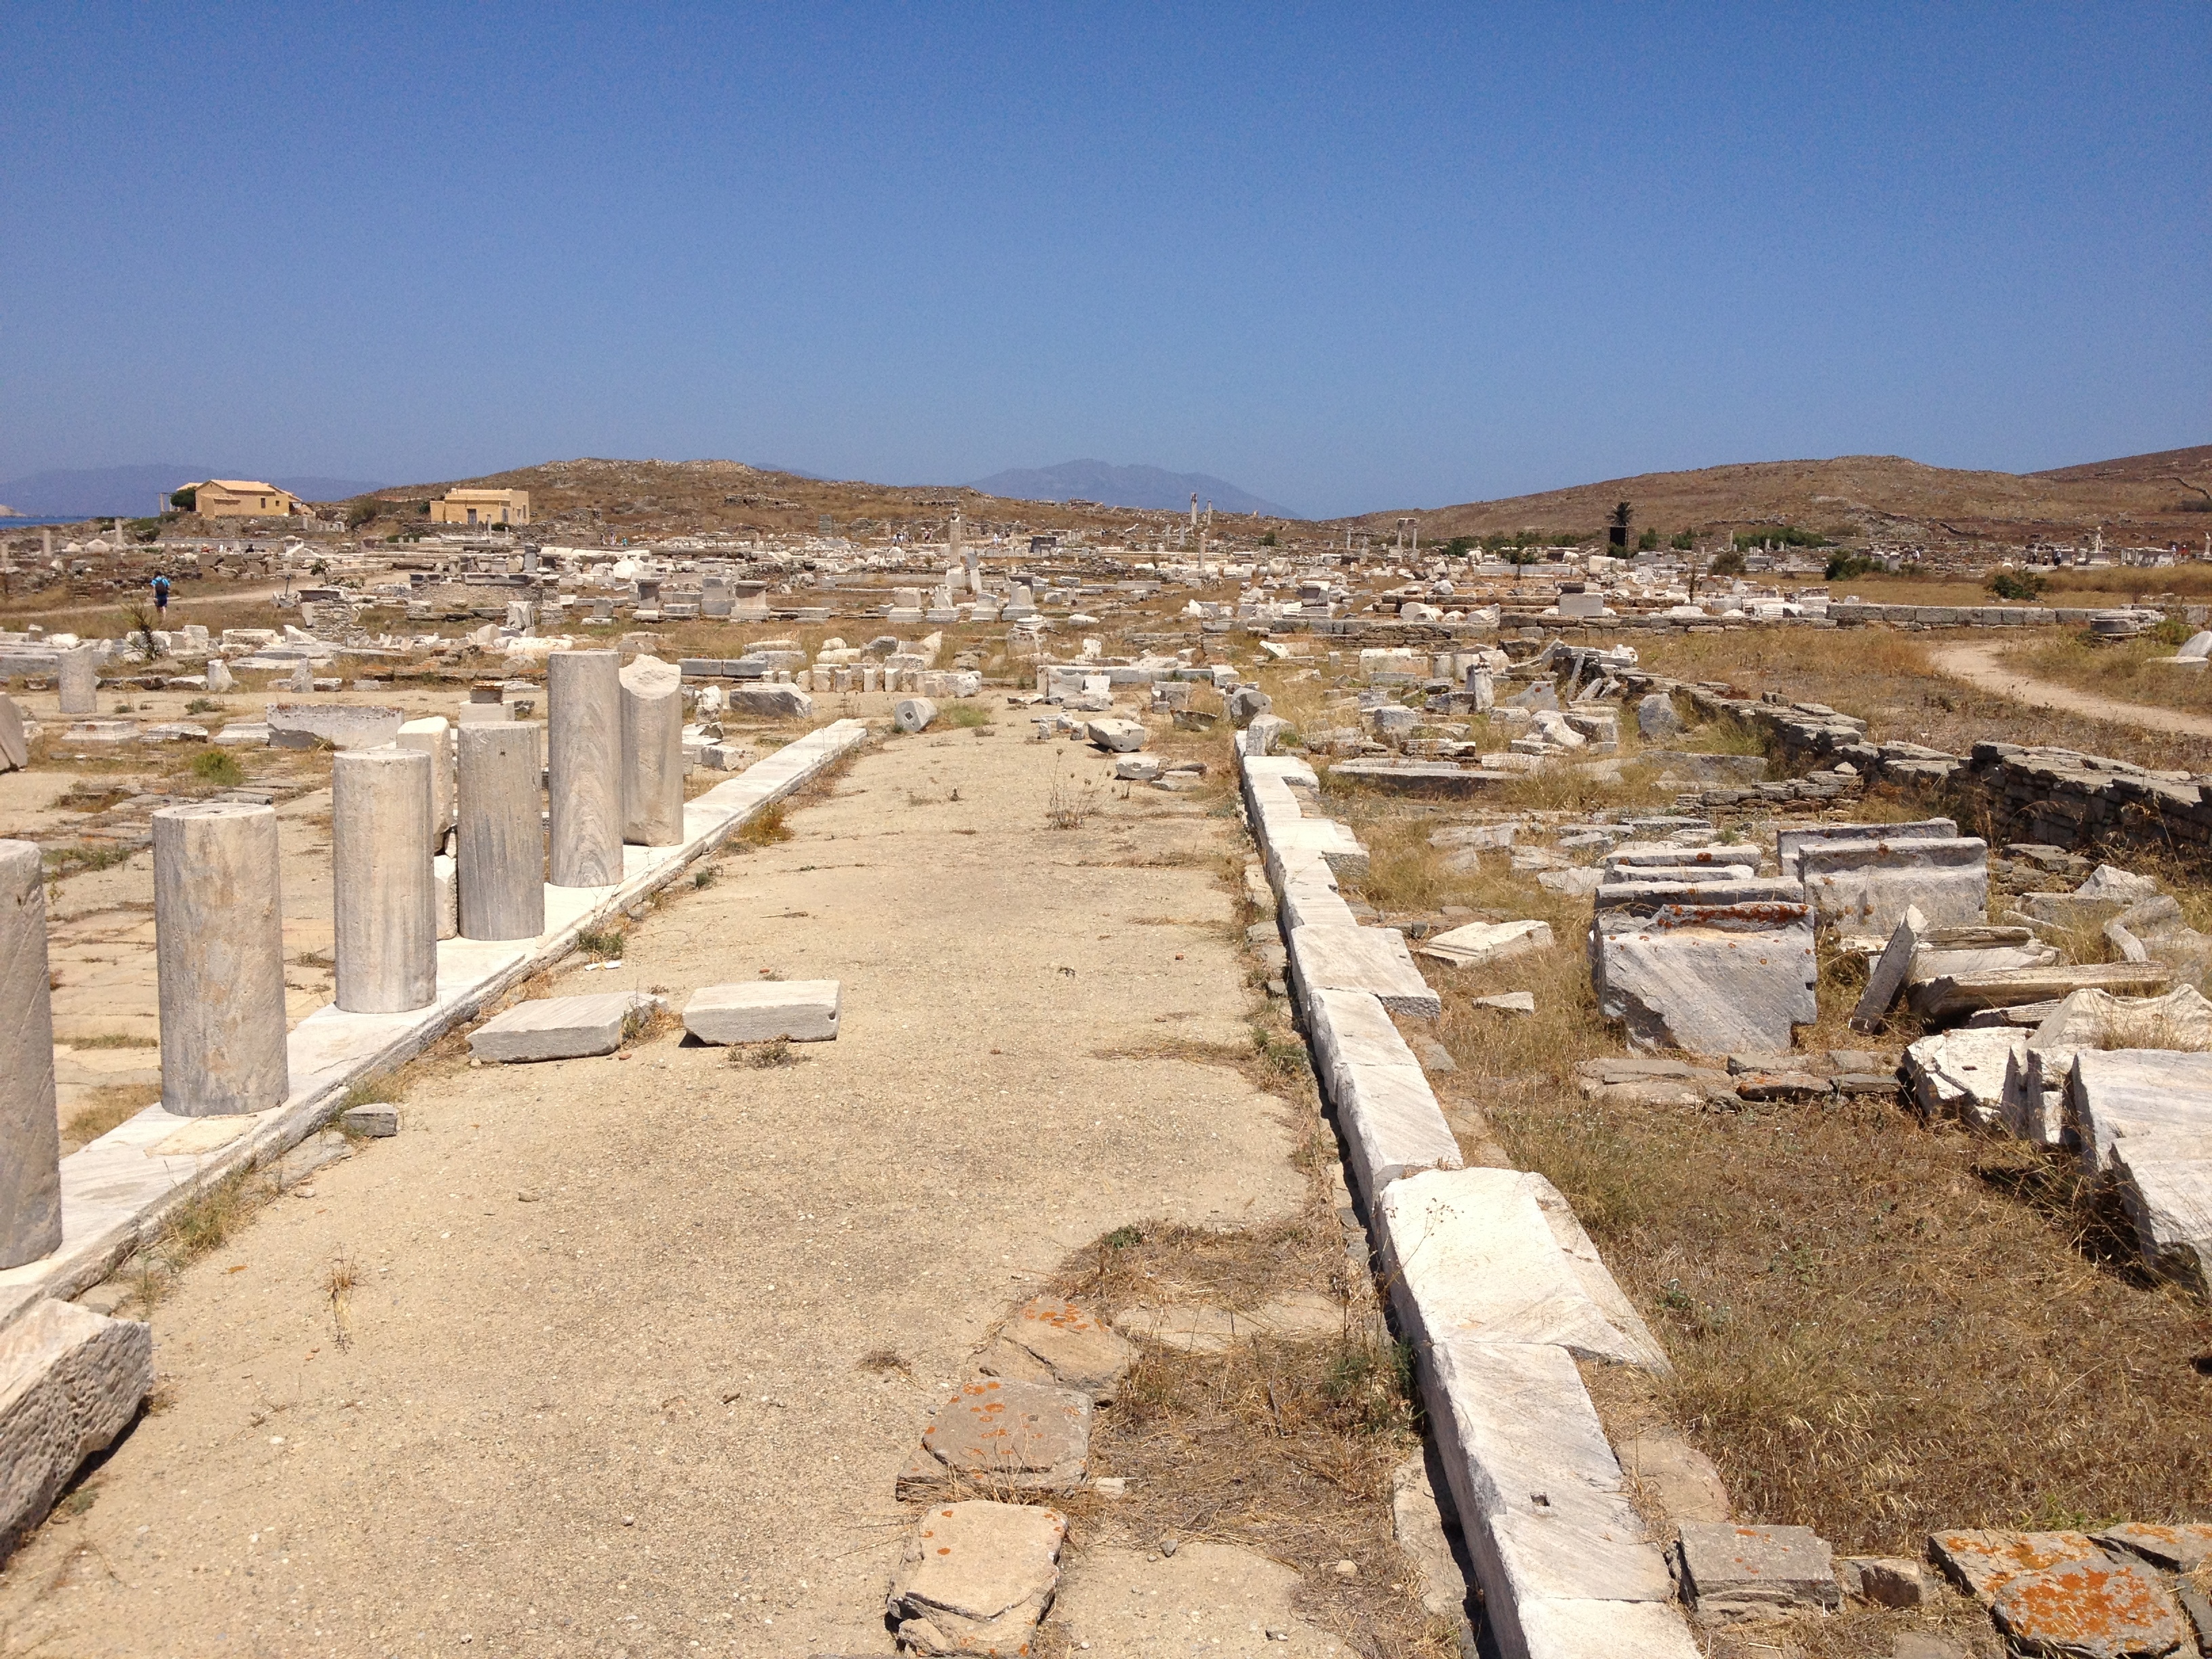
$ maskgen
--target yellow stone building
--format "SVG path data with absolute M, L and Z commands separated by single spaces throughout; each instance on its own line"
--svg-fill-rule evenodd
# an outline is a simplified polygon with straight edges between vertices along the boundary
M 520 526 L 530 523 L 528 491 L 520 489 L 459 489 L 430 503 L 432 522 L 483 526 Z
M 194 510 L 201 516 L 213 518 L 302 514 L 310 510 L 300 498 L 265 482 L 210 479 L 196 485 Z

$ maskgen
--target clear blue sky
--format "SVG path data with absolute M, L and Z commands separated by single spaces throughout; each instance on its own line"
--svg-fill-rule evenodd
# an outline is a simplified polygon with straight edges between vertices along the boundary
M 429 480 L 577 454 L 732 458 L 894 482 L 951 482 L 1082 456 L 1211 472 L 1314 515 L 1502 495 L 1657 468 L 1867 451 L 2021 471 L 2212 440 L 2212 10 L 2201 0 L 2112 5 L 1012 6 L 205 5 L 15 2 L 0 69 L 0 472 L 203 458 L 270 473 Z

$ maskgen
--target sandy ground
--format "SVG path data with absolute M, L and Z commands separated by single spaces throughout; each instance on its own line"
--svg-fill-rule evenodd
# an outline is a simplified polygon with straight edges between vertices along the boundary
M 1054 780 L 1102 781 L 1106 763 L 1010 720 L 988 738 L 962 732 L 889 740 L 792 819 L 794 840 L 721 858 L 713 885 L 681 890 L 635 927 L 620 970 L 562 973 L 556 990 L 665 989 L 778 974 L 844 981 L 842 1036 L 772 1070 L 661 1036 L 625 1057 L 503 1068 L 429 1063 L 404 1106 L 405 1128 L 285 1196 L 185 1276 L 153 1316 L 163 1409 L 146 1417 L 0 1575 L 0 1652 L 80 1655 L 885 1653 L 880 1600 L 905 1524 L 891 1487 L 927 1413 L 989 1327 L 1069 1249 L 1132 1219 L 1247 1223 L 1291 1213 L 1304 1189 L 1282 1107 L 1228 1067 L 1130 1055 L 1167 1042 L 1245 1044 L 1249 1006 L 1220 855 L 1242 843 L 1234 822 L 1192 799 L 1141 790 L 1068 832 L 1045 825 Z M 334 1300 L 334 1262 L 356 1281 Z
M 2001 659 L 2011 647 L 2005 642 L 1948 645 L 1931 653 L 1936 668 L 1984 690 L 2027 704 L 2138 727 L 2187 736 L 2212 737 L 2212 716 L 2103 697 L 2058 683 L 2035 678 L 2004 666 Z M 2176 674 L 2199 672 L 2175 669 Z

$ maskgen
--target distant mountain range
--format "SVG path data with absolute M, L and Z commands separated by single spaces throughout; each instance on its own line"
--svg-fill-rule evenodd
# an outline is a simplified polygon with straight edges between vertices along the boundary
M 1099 501 L 1107 505 L 1159 510 L 1188 509 L 1194 493 L 1219 511 L 1289 519 L 1297 517 L 1288 510 L 1211 475 L 1176 473 L 1150 465 L 1118 465 L 1094 459 L 1077 459 L 1047 467 L 1007 470 L 975 481 L 968 486 L 988 495 L 1021 500 L 1064 501 L 1073 499 Z
M 161 511 L 162 496 L 173 489 L 211 477 L 248 478 L 271 483 L 311 501 L 343 501 L 381 486 L 363 481 L 289 475 L 266 477 L 252 468 L 159 464 L 112 467 L 48 471 L 0 483 L 0 501 L 24 516 L 37 518 L 113 516 L 143 517 Z

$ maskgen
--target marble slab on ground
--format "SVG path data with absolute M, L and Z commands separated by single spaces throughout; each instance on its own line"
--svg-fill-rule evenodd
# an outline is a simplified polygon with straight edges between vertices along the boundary
M 713 1044 L 750 1043 L 783 1039 L 805 1042 L 831 1041 L 837 1036 L 842 1008 L 842 982 L 833 980 L 738 982 L 698 988 L 685 1005 L 682 1017 L 688 1032 L 700 1042 Z
M 642 1002 L 636 994 L 624 992 L 539 999 L 521 1002 L 483 1024 L 469 1038 L 474 1057 L 498 1063 L 538 1061 L 593 1056 L 613 1053 L 621 1043 L 625 1023 Z

